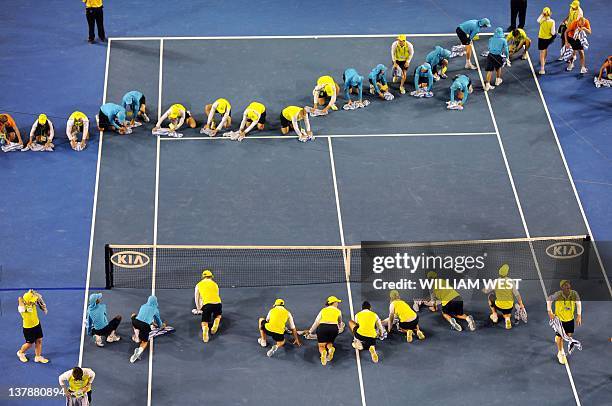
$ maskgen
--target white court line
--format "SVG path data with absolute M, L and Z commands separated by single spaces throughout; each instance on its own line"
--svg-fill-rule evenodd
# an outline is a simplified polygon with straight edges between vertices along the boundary
M 159 192 L 160 156 L 160 136 L 156 137 L 156 156 L 155 179 L 154 212 L 153 237 L 152 274 L 152 280 L 151 295 L 155 295 L 156 287 L 156 273 L 157 251 L 158 227 Z M 153 357 L 154 349 L 154 340 L 152 337 L 149 344 L 148 375 L 147 402 L 147 406 L 151 406 L 152 400 Z M 158 122 L 161 115 L 162 96 L 163 76 L 163 61 L 164 41 L 162 38 L 160 41 L 159 67 L 158 104 Z
M 552 131 L 560 154 L 578 205 L 587 231 L 592 240 L 593 246 L 611 297 L 612 297 L 612 288 L 609 280 L 602 260 L 593 235 L 592 231 L 580 198 L 572 175 L 567 162 L 554 125 L 545 99 L 539 83 L 539 81 L 528 52 L 527 52 L 527 59 L 546 114 Z
M 250 40 L 273 39 L 323 39 L 346 38 L 394 38 L 399 34 L 361 34 L 331 35 L 327 34 L 317 35 L 276 35 L 264 36 L 197 36 L 153 37 L 111 37 L 116 41 L 129 41 L 164 40 Z M 412 34 L 405 34 L 409 37 L 456 37 L 457 33 L 414 33 Z M 482 36 L 490 36 L 494 33 L 478 33 Z
M 522 207 L 515 185 L 513 177 L 507 157 L 492 107 L 488 93 L 488 91 L 484 91 L 485 97 L 496 132 L 498 141 L 504 162 L 514 195 L 515 199 L 527 238 L 531 238 Z M 542 275 L 532 242 L 529 242 L 529 245 L 539 278 L 545 301 L 548 298 Z M 565 363 L 566 371 L 577 406 L 581 406 L 581 402 L 580 402 L 569 365 L 569 361 Z M 479 63 L 478 56 L 476 52 L 475 47 L 471 44 L 479 75 L 484 90 L 484 81 Z
M 335 197 L 337 211 L 337 215 L 341 244 L 344 248 L 345 242 L 339 195 L 335 167 L 335 163 L 331 138 L 328 138 L 328 143 L 332 175 Z M 365 392 L 362 371 L 359 351 L 355 349 L 358 376 L 360 389 L 360 393 L 362 406 L 366 406 Z M 354 307 L 352 297 L 352 290 L 351 290 L 349 274 L 345 274 L 351 319 L 354 319 Z M 345 250 L 343 250 L 343 256 L 345 263 L 345 268 L 350 266 L 351 257 L 350 252 L 348 256 Z
M 90 229 L 90 235 L 87 270 L 82 319 L 82 323 L 80 343 L 78 364 L 81 368 L 82 366 L 84 347 L 87 306 L 90 286 L 90 280 L 92 264 L 95 226 L 96 222 L 97 204 L 99 185 L 103 138 L 103 132 L 100 132 L 99 137 L 99 141 L 97 161 L 94 193 L 91 224 Z M 102 102 L 106 104 L 108 77 L 110 56 L 110 52 L 112 40 L 108 39 L 106 58 L 103 95 Z
M 425 137 L 448 136 L 479 136 L 496 135 L 496 132 L 458 132 L 456 133 L 413 133 L 379 134 L 361 134 L 363 135 L 349 134 L 317 135 L 316 138 L 356 138 L 379 137 Z M 184 137 L 180 138 L 170 137 L 164 137 L 160 139 L 163 141 L 174 141 L 197 140 L 201 141 L 206 140 L 212 141 L 217 140 L 232 140 L 228 137 L 210 137 L 201 136 L 197 137 Z M 276 136 L 248 136 L 244 138 L 244 140 L 255 139 L 297 139 L 298 135 L 278 135 Z

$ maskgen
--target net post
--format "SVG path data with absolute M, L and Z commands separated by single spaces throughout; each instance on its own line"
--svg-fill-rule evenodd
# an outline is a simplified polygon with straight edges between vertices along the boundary
M 111 255 L 111 249 L 109 244 L 105 244 L 105 263 L 106 289 L 112 289 L 113 285 L 113 272 L 111 260 L 110 261 Z
M 584 253 L 581 259 L 580 278 L 584 280 L 587 280 L 589 276 L 589 272 L 590 254 L 590 250 L 592 245 L 591 242 L 591 237 L 588 235 L 586 235 L 583 240 L 582 244 Z

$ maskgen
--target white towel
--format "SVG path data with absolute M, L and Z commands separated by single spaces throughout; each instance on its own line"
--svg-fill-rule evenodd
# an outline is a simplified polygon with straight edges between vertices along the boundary
M 3 152 L 8 152 L 15 151 L 23 149 L 23 145 L 19 144 L 20 143 L 8 142 L 8 143 L 4 145 L 3 144 L 1 148 Z
M 167 128 L 160 128 L 156 130 L 152 130 L 152 134 L 160 136 L 164 135 L 175 138 L 179 138 L 183 137 L 183 133 L 178 133 L 175 131 L 171 131 Z
M 580 351 L 582 350 L 582 346 L 581 342 L 567 335 L 564 330 L 561 322 L 558 317 L 556 317 L 548 322 L 549 324 L 557 334 L 559 334 L 564 341 L 568 343 L 568 355 L 572 353 L 576 347 Z
M 47 146 L 35 143 L 32 143 L 29 147 L 27 146 L 24 148 L 20 150 L 23 152 L 28 151 L 28 150 L 36 152 L 41 152 L 43 151 L 50 152 L 54 151 L 54 144 L 51 143 L 47 148 Z
M 612 87 L 612 80 L 601 77 L 603 78 L 600 81 L 596 75 L 594 78 L 594 83 L 597 88 L 604 87 Z
M 464 56 L 466 52 L 465 50 L 465 46 L 463 45 L 456 45 L 451 48 L 451 54 L 449 58 L 453 58 L 461 56 Z
M 434 96 L 433 92 L 424 90 L 425 89 L 420 89 L 410 92 L 410 95 L 418 98 L 422 98 L 424 97 L 429 98 Z
M 66 406 L 89 406 L 89 403 L 88 398 L 85 394 L 77 393 L 73 393 L 70 398 L 66 398 Z
M 306 105 L 305 110 L 311 117 L 323 116 L 328 114 L 330 112 L 328 111 L 324 111 L 320 109 L 314 109 L 311 107 Z
M 201 134 L 204 134 L 212 137 L 213 136 L 215 135 L 214 131 L 212 129 L 203 127 L 200 131 Z
M 588 41 L 586 32 L 581 30 L 579 31 L 577 30 L 574 35 L 573 39 L 580 41 L 581 44 L 585 51 L 586 50 L 587 50 L 589 46 L 589 42 Z
M 386 101 L 389 101 L 394 100 L 394 95 L 387 91 L 387 92 L 384 93 L 383 96 Z
M 451 101 L 447 101 L 446 103 L 447 105 L 447 109 L 454 110 L 463 110 L 463 106 L 456 101 L 452 102 Z
M 573 58 L 573 51 L 570 45 L 568 44 L 567 44 L 561 48 L 560 51 L 560 57 L 563 61 L 568 62 Z
M 240 131 L 228 131 L 223 134 L 223 137 L 227 137 L 235 141 L 241 141 L 245 138 L 240 136 Z

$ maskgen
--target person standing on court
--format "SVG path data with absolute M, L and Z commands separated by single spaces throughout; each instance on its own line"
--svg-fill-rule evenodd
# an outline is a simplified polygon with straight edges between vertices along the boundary
M 92 369 L 86 368 L 75 367 L 72 369 L 66 371 L 59 376 L 59 384 L 63 389 L 67 400 L 66 404 L 72 406 L 82 406 L 91 404 L 91 394 L 92 384 L 95 378 L 95 374 Z
M 527 0 L 511 0 L 511 18 L 510 25 L 506 31 L 512 31 L 516 28 L 524 28 L 526 15 L 527 4 Z M 518 27 L 515 23 L 518 15 L 519 22 Z
M 37 306 L 47 315 L 47 307 L 41 295 L 30 288 L 23 296 L 18 298 L 18 310 L 23 320 L 23 333 L 25 342 L 17 352 L 17 356 L 21 362 L 29 362 L 25 354 L 28 349 L 33 345 L 35 346 L 35 362 L 45 364 L 49 362 L 46 358 L 42 356 L 42 349 L 43 333 L 37 310 Z
M 96 24 L 97 26 L 99 39 L 103 42 L 107 41 L 106 40 L 106 36 L 104 28 L 103 19 L 103 0 L 82 0 L 85 5 L 86 15 L 88 26 L 89 31 L 88 42 L 92 45 L 95 41 L 95 37 L 94 30 Z

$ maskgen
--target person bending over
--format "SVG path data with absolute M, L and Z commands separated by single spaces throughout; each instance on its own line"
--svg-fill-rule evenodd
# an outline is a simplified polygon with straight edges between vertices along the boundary
M 325 306 L 318 314 L 313 324 L 308 331 L 308 334 L 316 334 L 321 363 L 324 366 L 333 359 L 335 351 L 334 343 L 343 325 L 341 312 L 338 307 L 341 300 L 334 296 L 329 296 L 325 302 Z
M 394 84 L 399 76 L 400 80 L 400 85 L 399 89 L 401 94 L 405 94 L 405 89 L 404 85 L 407 77 L 407 73 L 411 60 L 414 55 L 414 46 L 406 39 L 406 35 L 402 34 L 397 36 L 396 41 L 393 42 L 391 46 L 391 53 L 393 70 L 393 74 L 392 76 Z
M 196 285 L 195 290 L 194 297 L 196 308 L 202 312 L 201 324 L 202 334 L 202 339 L 205 343 L 209 341 L 209 332 L 216 335 L 222 318 L 222 303 L 217 283 L 213 279 L 213 274 L 209 269 L 202 271 L 202 280 Z M 212 322 L 212 328 L 209 327 Z
M 454 79 L 452 84 L 450 87 L 450 96 L 449 107 L 455 105 L 459 106 L 461 110 L 466 104 L 469 96 L 473 91 L 472 83 L 469 77 L 465 75 L 457 75 Z
M 416 95 L 424 94 L 427 97 L 432 97 L 433 93 L 432 91 L 434 79 L 431 66 L 429 63 L 425 62 L 425 63 L 417 67 L 414 72 L 414 82 Z
M 526 60 L 531 43 L 531 39 L 527 35 L 525 31 L 521 28 L 515 28 L 513 31 L 507 34 L 506 38 L 509 48 L 509 58 L 518 53 L 519 51 L 524 50 L 523 54 L 520 59 Z
M 0 140 L 1 148 L 3 152 L 8 152 L 20 150 L 24 147 L 23 142 L 19 129 L 14 120 L 10 115 L 6 113 L 2 113 L 0 116 Z
M 266 118 L 266 110 L 265 106 L 261 103 L 257 102 L 251 102 L 247 107 L 243 113 L 242 121 L 241 121 L 238 133 L 238 140 L 240 141 L 246 137 L 246 135 L 256 127 L 260 131 L 265 128 Z
M 372 362 L 378 363 L 379 358 L 375 346 L 377 337 L 383 337 L 385 332 L 380 319 L 376 313 L 371 310 L 371 306 L 368 301 L 364 301 L 362 305 L 362 310 L 355 315 L 355 320 L 349 320 L 349 328 L 354 337 L 352 345 L 357 351 L 368 350 L 371 356 Z
M 599 75 L 598 75 L 597 79 L 601 81 L 603 79 L 612 80 L 612 55 L 608 56 L 602 65 L 599 71 Z
M 465 46 L 466 54 L 466 58 L 465 69 L 476 69 L 478 68 L 471 63 L 472 48 L 471 44 L 475 36 L 479 34 L 481 29 L 487 27 L 491 26 L 490 22 L 488 18 L 483 18 L 479 20 L 468 20 L 462 23 L 457 27 L 456 32 L 461 44 Z
M 79 111 L 74 111 L 70 116 L 67 122 L 66 127 L 66 134 L 70 142 L 71 148 L 76 151 L 81 151 L 85 149 L 89 138 L 89 121 L 87 116 L 83 113 Z M 83 134 L 80 142 L 78 136 L 79 132 Z
M 31 151 L 54 151 L 54 145 L 52 142 L 54 138 L 54 127 L 52 123 L 45 114 L 40 114 L 37 119 L 33 124 L 30 131 L 30 137 L 28 143 L 22 151 L 32 150 Z
M 280 115 L 281 128 L 281 132 L 283 135 L 287 135 L 292 127 L 298 137 L 299 141 L 305 142 L 313 138 L 313 133 L 312 133 L 308 116 L 304 108 L 296 106 L 288 106 L 283 109 Z M 300 122 L 304 121 L 304 129 L 300 128 Z
M 502 67 L 504 63 L 504 58 L 509 56 L 509 50 L 508 43 L 504 35 L 502 27 L 497 27 L 493 37 L 489 39 L 488 47 L 489 51 L 487 58 L 485 70 L 486 70 L 485 91 L 492 90 L 496 86 L 500 86 L 503 81 L 502 77 Z M 496 74 L 495 86 L 490 85 L 492 76 L 494 70 Z M 510 60 L 508 58 L 508 64 L 510 64 Z
M 207 117 L 207 121 L 200 132 L 213 137 L 218 133 L 219 129 L 225 128 L 226 129 L 230 128 L 232 122 L 231 113 L 231 105 L 227 99 L 219 98 L 212 103 L 206 105 L 204 111 Z M 219 115 L 220 119 L 219 124 L 215 124 L 215 115 Z
M 110 343 L 115 342 L 120 340 L 120 337 L 115 333 L 122 319 L 121 315 L 116 315 L 112 320 L 108 321 L 107 309 L 106 304 L 101 303 L 102 299 L 102 293 L 94 293 L 89 296 L 89 301 L 87 311 L 87 331 L 88 335 L 93 336 L 96 344 L 99 348 L 104 346 L 104 337 L 106 337 L 106 342 Z
M 425 61 L 430 64 L 435 81 L 447 78 L 446 72 L 448 67 L 449 60 L 451 53 L 451 51 L 440 46 L 435 46 L 433 51 L 427 54 Z
M 185 108 L 182 104 L 177 103 L 170 106 L 170 108 L 160 117 L 153 130 L 155 132 L 162 129 L 162 124 L 167 120 L 169 121 L 167 130 L 169 131 L 169 134 L 177 134 L 177 131 L 186 123 L 189 128 L 196 128 L 196 122 L 190 111 Z
M 526 310 L 521 296 L 513 280 L 508 278 L 509 268 L 509 264 L 503 264 L 499 270 L 499 277 L 495 282 L 494 288 L 484 288 L 483 293 L 488 294 L 488 303 L 491 313 L 489 317 L 493 323 L 497 323 L 499 319 L 498 313 L 501 313 L 504 320 L 506 329 L 512 329 L 511 316 L 515 301 L 515 297 L 518 302 L 520 309 Z
M 406 334 L 406 339 L 408 343 L 412 342 L 415 333 L 420 341 L 426 338 L 424 334 L 420 329 L 419 324 L 419 317 L 412 307 L 402 300 L 398 291 L 396 290 L 390 290 L 390 296 L 389 317 L 381 322 L 390 334 L 394 325 L 396 325 L 398 331 L 403 334 Z
M 374 69 L 372 69 L 368 76 L 369 84 L 369 90 L 370 94 L 375 95 L 379 95 L 377 96 L 385 101 L 385 93 L 388 93 L 389 87 L 386 78 L 386 66 L 382 64 L 378 64 Z
M 294 340 L 293 344 L 300 347 L 302 344 L 298 336 L 293 317 L 290 311 L 285 308 L 285 303 L 283 299 L 276 299 L 273 306 L 270 310 L 265 318 L 259 318 L 258 323 L 260 335 L 258 342 L 262 348 L 267 346 L 267 337 L 270 336 L 274 342 L 273 346 L 267 352 L 267 357 L 272 357 L 278 349 L 284 347 L 286 342 L 284 336 L 287 325 L 292 333 Z
M 359 103 L 363 102 L 363 77 L 359 75 L 357 71 L 353 68 L 347 68 L 343 74 L 344 88 L 343 86 L 344 97 L 347 101 L 347 105 L 351 106 L 353 102 L 350 96 L 355 91 L 358 95 L 358 101 Z
M 70 370 L 66 371 L 59 376 L 59 384 L 63 389 L 67 400 L 66 404 L 71 406 L 84 404 L 80 401 L 86 397 L 88 406 L 92 401 L 92 385 L 96 375 L 92 369 L 88 368 L 81 368 L 77 366 Z
M 135 349 L 133 354 L 130 359 L 130 362 L 133 363 L 140 359 L 142 354 L 148 346 L 149 342 L 149 334 L 151 331 L 151 324 L 155 325 L 159 327 L 163 328 L 167 325 L 162 320 L 160 316 L 160 312 L 156 296 L 152 295 L 148 298 L 147 302 L 140 307 L 138 314 L 132 314 L 132 324 L 134 332 L 133 341 L 138 342 L 139 346 Z
M 99 131 L 115 131 L 122 135 L 128 133 L 128 129 L 126 119 L 126 111 L 122 106 L 112 103 L 105 103 L 100 108 L 97 118 Z
M 313 91 L 313 109 L 317 110 L 321 105 L 323 113 L 327 113 L 330 109 L 335 111 L 339 108 L 335 105 L 337 96 L 340 91 L 340 87 L 331 76 L 322 76 L 318 78 L 317 83 Z
M 130 126 L 134 126 L 136 122 L 135 120 L 140 117 L 143 121 L 147 122 L 151 121 L 146 113 L 146 99 L 144 94 L 137 90 L 133 90 L 128 92 L 123 96 L 122 101 L 122 106 L 126 111 L 129 116 L 131 114 Z
M 462 326 L 458 323 L 456 319 L 466 320 L 470 331 L 474 331 L 476 327 L 473 317 L 465 313 L 463 307 L 463 299 L 457 291 L 451 288 L 446 287 L 446 281 L 438 278 L 437 272 L 429 271 L 426 278 L 437 280 L 430 292 L 431 299 L 434 303 L 433 309 L 436 310 L 439 302 L 441 305 L 441 312 L 444 319 L 448 321 L 452 328 L 458 331 L 462 331 Z

